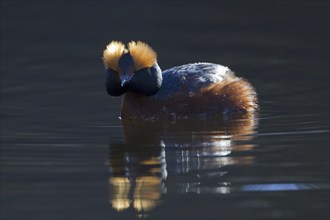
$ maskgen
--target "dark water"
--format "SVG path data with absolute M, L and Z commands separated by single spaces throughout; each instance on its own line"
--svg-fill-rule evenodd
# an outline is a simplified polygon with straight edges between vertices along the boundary
M 114 2 L 62 1 L 11 2 L 1 2 L 1 220 L 18 219 L 135 219 L 144 217 L 150 219 L 329 219 L 329 48 L 329 1 L 260 2 L 212 2 L 151 2 L 136 3 L 132 1 Z M 122 123 L 119 118 L 120 99 L 108 97 L 104 88 L 104 70 L 101 57 L 105 45 L 112 39 L 128 41 L 133 39 L 147 41 L 158 53 L 159 63 L 162 69 L 190 62 L 205 61 L 223 64 L 251 81 L 258 91 L 261 109 L 257 117 L 224 120 L 217 118 L 171 122 L 137 123 Z

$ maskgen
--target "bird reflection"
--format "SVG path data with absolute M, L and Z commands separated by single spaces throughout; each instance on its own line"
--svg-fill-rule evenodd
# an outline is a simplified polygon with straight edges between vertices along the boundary
M 122 121 L 124 140 L 110 142 L 108 163 L 111 175 L 109 179 L 110 193 L 109 202 L 116 211 L 133 210 L 140 217 L 144 217 L 162 202 L 162 195 L 170 191 L 185 193 L 230 193 L 231 183 L 222 179 L 229 172 L 223 167 L 236 164 L 253 164 L 253 157 L 246 155 L 232 156 L 233 152 L 239 152 L 251 150 L 254 146 L 249 142 L 253 137 L 256 121 L 251 115 L 244 118 L 221 119 L 217 118 L 209 120 L 189 120 L 170 122 L 144 122 Z M 166 188 L 166 183 L 171 179 L 171 185 Z M 171 178 L 166 178 L 169 171 Z
M 163 145 L 159 143 L 155 143 L 156 140 L 148 130 L 150 128 L 142 126 L 138 129 L 134 126 L 124 125 L 125 140 L 121 143 L 120 142 L 110 144 L 110 151 L 108 161 L 111 173 L 111 177 L 109 178 L 110 192 L 110 202 L 113 208 L 119 211 L 123 211 L 132 208 L 141 216 L 146 216 L 146 214 L 161 202 L 161 195 L 166 191 L 164 181 L 167 176 L 165 156 L 165 150 Z

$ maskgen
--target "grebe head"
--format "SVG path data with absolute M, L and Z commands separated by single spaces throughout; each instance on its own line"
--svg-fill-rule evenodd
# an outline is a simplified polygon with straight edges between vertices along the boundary
M 112 41 L 106 48 L 103 53 L 103 59 L 106 69 L 106 78 L 107 76 L 106 86 L 108 93 L 113 96 L 119 96 L 127 91 L 131 91 L 143 94 L 149 96 L 154 95 L 160 88 L 162 81 L 162 77 L 161 70 L 157 63 L 157 56 L 154 50 L 146 44 L 140 41 L 131 41 L 126 48 L 122 42 Z

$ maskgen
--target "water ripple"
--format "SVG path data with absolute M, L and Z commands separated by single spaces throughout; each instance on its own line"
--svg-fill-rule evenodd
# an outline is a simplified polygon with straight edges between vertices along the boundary
M 326 183 L 273 183 L 269 184 L 250 184 L 244 185 L 239 189 L 242 191 L 259 191 L 263 192 L 268 191 L 292 191 L 311 190 L 326 190 L 330 189 L 330 184 Z

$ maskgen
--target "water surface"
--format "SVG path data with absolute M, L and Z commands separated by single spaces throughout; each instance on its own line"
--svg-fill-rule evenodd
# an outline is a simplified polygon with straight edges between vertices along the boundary
M 178 219 L 329 219 L 329 105 L 329 3 L 321 1 L 305 2 L 211 2 L 104 2 L 8 2 L 1 3 L 1 219 Z M 112 39 L 127 41 L 134 39 L 147 41 L 158 53 L 159 64 L 162 69 L 191 62 L 206 61 L 227 65 L 240 76 L 247 78 L 257 88 L 261 109 L 256 116 L 226 119 L 220 117 L 181 121 L 125 123 L 119 120 L 120 99 L 107 96 L 104 86 L 104 69 L 101 58 L 104 47 Z

